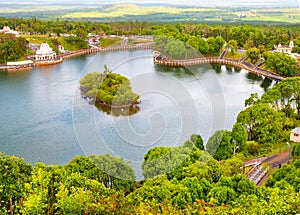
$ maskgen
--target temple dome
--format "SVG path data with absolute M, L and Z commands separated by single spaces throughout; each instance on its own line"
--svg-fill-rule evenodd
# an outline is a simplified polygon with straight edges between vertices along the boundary
M 10 32 L 11 30 L 8 26 L 4 26 L 3 28 L 3 32 Z
M 36 51 L 36 54 L 49 54 L 53 53 L 52 47 L 51 49 L 50 46 L 45 42 L 41 44 L 40 49 Z

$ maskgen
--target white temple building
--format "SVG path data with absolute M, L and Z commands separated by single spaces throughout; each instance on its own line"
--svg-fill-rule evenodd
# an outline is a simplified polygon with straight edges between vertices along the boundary
M 45 42 L 41 44 L 40 48 L 36 51 L 35 58 L 36 61 L 44 61 L 55 60 L 56 58 L 56 52 L 53 51 L 46 42 Z
M 17 31 L 11 30 L 8 26 L 4 26 L 3 29 L 0 29 L 0 33 L 9 34 L 14 34 L 17 38 L 19 36 L 19 32 Z
M 285 53 L 292 53 L 292 50 L 294 46 L 294 42 L 293 39 L 291 39 L 289 45 L 287 46 L 279 44 L 280 45 L 275 45 L 274 47 L 278 52 Z

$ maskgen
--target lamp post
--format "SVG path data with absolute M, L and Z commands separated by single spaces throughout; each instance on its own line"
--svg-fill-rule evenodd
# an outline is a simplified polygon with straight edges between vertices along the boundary
M 288 162 L 290 159 L 290 150 L 291 146 L 289 142 L 286 142 L 288 146 Z

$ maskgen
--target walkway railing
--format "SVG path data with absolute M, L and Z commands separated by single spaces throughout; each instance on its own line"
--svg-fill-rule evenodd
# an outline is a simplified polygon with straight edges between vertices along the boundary
M 285 78 L 283 77 L 270 71 L 264 70 L 260 68 L 256 68 L 252 63 L 248 62 L 242 62 L 239 60 L 235 60 L 226 58 L 212 57 L 204 57 L 192 59 L 181 59 L 177 60 L 169 59 L 162 59 L 160 55 L 156 55 L 155 57 L 154 55 L 154 63 L 158 65 L 169 66 L 184 66 L 182 67 L 188 66 L 205 64 L 209 64 L 213 63 L 229 65 L 238 67 L 246 70 L 250 72 L 251 73 L 267 77 L 274 80 L 282 80 Z
M 148 49 L 153 49 L 154 47 L 154 43 L 146 43 L 144 44 L 128 45 L 122 46 L 118 46 L 102 47 L 87 49 L 77 50 L 79 51 L 68 52 L 59 56 L 63 58 L 64 59 L 70 58 L 86 54 L 91 54 L 101 52 L 112 51 L 125 50 L 129 50 Z

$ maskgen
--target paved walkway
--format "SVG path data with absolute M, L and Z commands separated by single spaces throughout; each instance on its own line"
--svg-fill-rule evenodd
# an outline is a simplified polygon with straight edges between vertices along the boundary
M 271 168 L 278 168 L 283 164 L 290 162 L 288 161 L 292 159 L 292 156 L 290 155 L 288 150 L 266 157 L 258 158 L 250 160 L 244 163 L 244 166 L 253 166 L 253 168 L 247 173 L 247 177 L 254 182 L 255 182 L 255 184 L 260 186 L 261 185 L 267 180 L 270 175 L 268 174 L 268 170 Z M 262 167 L 267 166 L 266 169 Z

